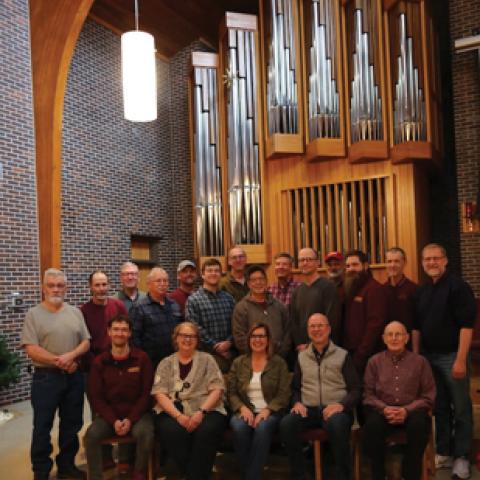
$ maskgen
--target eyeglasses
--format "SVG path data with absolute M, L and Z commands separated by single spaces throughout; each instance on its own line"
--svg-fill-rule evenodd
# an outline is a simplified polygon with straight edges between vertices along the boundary
M 446 257 L 444 256 L 436 256 L 432 257 L 425 257 L 421 260 L 424 262 L 437 262 L 442 259 Z
M 177 333 L 179 334 L 176 336 L 183 338 L 183 339 L 192 340 L 196 340 L 198 337 L 198 335 L 192 334 Z
M 388 338 L 394 338 L 392 339 L 400 338 L 404 337 L 406 335 L 405 333 L 397 332 L 389 332 L 384 334 L 384 336 Z
M 264 339 L 268 337 L 268 335 L 264 334 L 254 334 L 250 336 L 250 339 L 259 340 Z
M 307 263 L 312 262 L 317 260 L 317 258 L 313 257 L 305 257 L 303 258 L 299 258 L 298 261 L 300 263 L 304 262 Z
M 138 272 L 121 272 L 121 275 L 124 276 L 138 276 Z
M 246 256 L 245 254 L 240 254 L 242 255 L 239 255 L 228 257 L 232 260 L 241 260 L 247 257 Z
M 322 329 L 327 328 L 331 325 L 327 324 L 313 324 L 315 325 L 310 325 L 309 328 L 313 330 L 316 329 Z
M 265 277 L 261 276 L 259 277 L 250 277 L 248 280 L 249 282 L 254 283 L 266 282 L 266 281 Z

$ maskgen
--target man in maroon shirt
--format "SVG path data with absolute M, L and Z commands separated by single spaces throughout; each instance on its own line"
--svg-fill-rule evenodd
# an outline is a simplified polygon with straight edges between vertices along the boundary
M 363 440 L 366 451 L 371 458 L 372 480 L 385 480 L 385 464 L 386 436 L 397 429 L 402 428 L 406 430 L 407 438 L 404 455 L 402 477 L 406 480 L 420 480 L 423 453 L 427 443 L 431 422 L 429 414 L 435 399 L 435 384 L 429 363 L 425 358 L 406 349 L 409 337 L 405 327 L 401 322 L 393 321 L 386 326 L 383 337 L 387 350 L 374 355 L 368 362 L 365 374 L 363 403 L 366 408 L 366 420 L 363 430 Z
M 184 260 L 179 263 L 177 270 L 177 278 L 179 283 L 179 287 L 169 294 L 168 297 L 176 302 L 179 306 L 183 317 L 185 316 L 185 305 L 188 298 L 194 290 L 194 285 L 197 278 L 197 269 L 195 263 L 189 260 Z
M 369 264 L 366 254 L 359 250 L 355 250 L 345 254 L 345 266 L 346 270 L 345 285 L 345 313 L 343 335 L 341 346 L 346 349 L 352 354 L 354 362 L 359 374 L 363 374 L 367 362 L 371 355 L 377 352 L 381 346 L 381 335 L 387 320 L 387 296 L 384 287 L 374 279 L 369 269 Z
M 90 352 L 84 356 L 82 366 L 84 371 L 88 372 L 94 357 L 110 348 L 110 339 L 107 333 L 107 326 L 110 319 L 120 314 L 127 315 L 127 310 L 123 303 L 119 299 L 108 297 L 109 285 L 109 281 L 107 275 L 102 271 L 98 270 L 89 275 L 89 284 L 92 297 L 90 301 L 82 305 L 80 309 L 83 313 L 86 324 L 91 336 L 90 348 Z
M 136 450 L 133 480 L 145 480 L 149 455 L 153 445 L 154 434 L 153 421 L 149 410 L 151 406 L 150 392 L 153 380 L 153 368 L 147 355 L 141 350 L 128 346 L 132 332 L 131 323 L 126 315 L 120 315 L 108 321 L 108 335 L 111 340 L 111 350 L 98 355 L 92 364 L 89 379 L 89 395 L 96 417 L 86 432 L 85 443 L 89 476 L 89 480 L 102 480 L 102 440 L 115 435 L 121 436 L 132 435 L 136 441 Z
M 396 320 L 404 324 L 408 332 L 412 330 L 414 315 L 414 296 L 419 286 L 404 275 L 404 270 L 406 263 L 406 255 L 404 250 L 399 247 L 392 247 L 386 251 L 386 269 L 388 276 L 388 281 L 384 284 L 389 295 L 388 300 L 388 316 L 389 320 Z

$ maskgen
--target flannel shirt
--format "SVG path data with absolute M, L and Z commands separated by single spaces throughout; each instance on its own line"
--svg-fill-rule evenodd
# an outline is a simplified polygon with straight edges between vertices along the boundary
M 234 298 L 227 292 L 220 290 L 214 293 L 201 287 L 198 290 L 190 295 L 187 301 L 185 315 L 187 320 L 196 324 L 200 330 L 200 340 L 205 348 L 212 349 L 215 344 L 227 340 L 232 341 L 232 317 L 235 304 Z
M 275 298 L 281 302 L 288 308 L 290 304 L 293 291 L 299 286 L 301 285 L 301 282 L 296 281 L 290 278 L 288 282 L 285 286 L 282 286 L 278 283 L 270 285 L 267 290 L 272 294 L 274 298 Z

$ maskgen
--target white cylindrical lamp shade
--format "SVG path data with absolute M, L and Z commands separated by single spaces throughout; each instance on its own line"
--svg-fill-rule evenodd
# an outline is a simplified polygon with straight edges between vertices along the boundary
M 123 86 L 124 118 L 131 121 L 141 122 L 154 121 L 157 117 L 156 72 L 154 38 L 148 33 L 140 31 L 130 31 L 121 35 L 122 82 Z

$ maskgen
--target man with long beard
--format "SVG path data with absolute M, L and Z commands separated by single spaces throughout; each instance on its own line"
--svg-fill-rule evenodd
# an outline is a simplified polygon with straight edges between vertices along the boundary
M 380 349 L 381 336 L 387 319 L 387 296 L 383 286 L 374 279 L 369 269 L 369 264 L 366 254 L 359 250 L 349 251 L 345 256 L 345 266 L 346 270 L 345 283 L 345 316 L 342 346 L 348 350 L 351 354 L 358 372 L 363 375 L 368 359 Z

